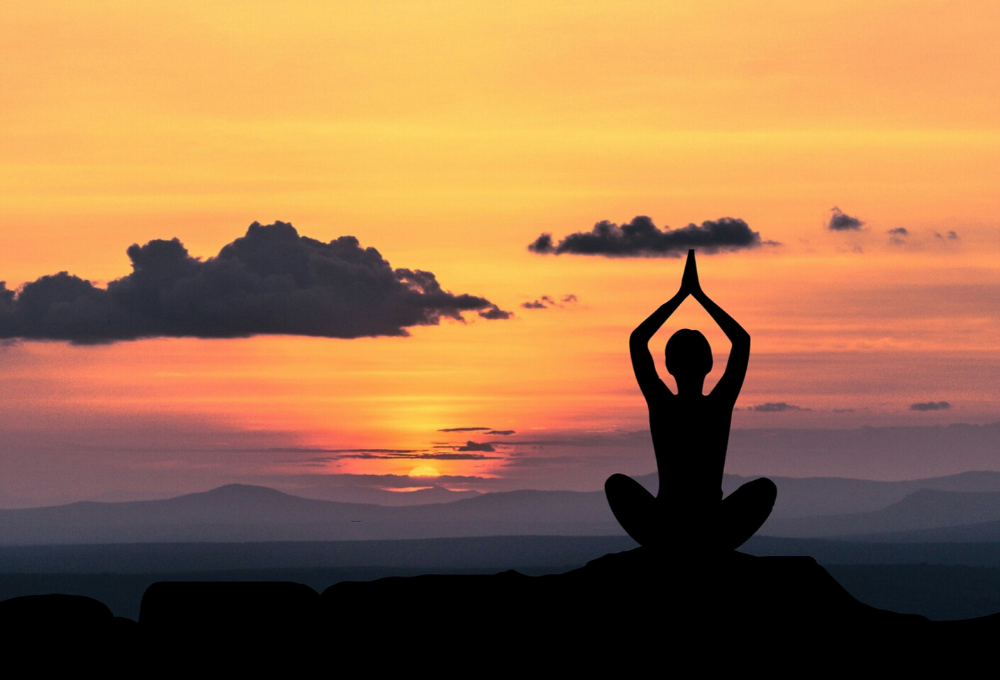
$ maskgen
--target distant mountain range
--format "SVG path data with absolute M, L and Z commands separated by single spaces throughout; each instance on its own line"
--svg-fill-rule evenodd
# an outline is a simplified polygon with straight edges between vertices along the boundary
M 306 499 L 261 486 L 229 485 L 205 492 L 161 500 L 118 502 L 80 502 L 56 507 L 0 510 L 0 545 L 180 542 L 317 541 L 536 535 L 561 536 L 623 536 L 608 507 L 603 492 L 541 491 L 529 490 L 484 494 L 449 502 L 399 506 Z M 833 478 L 774 478 L 779 490 L 774 512 L 759 535 L 794 538 L 838 538 L 868 541 L 1000 541 L 1000 472 L 972 472 L 952 476 L 900 482 L 882 482 Z M 749 479 L 727 474 L 723 487 L 727 494 Z M 656 475 L 647 475 L 636 479 L 655 492 Z
M 621 535 L 601 492 L 519 491 L 483 495 L 447 503 L 397 507 L 305 499 L 260 486 L 228 485 L 203 493 L 190 494 L 170 499 L 113 503 L 81 502 L 55 507 L 8 510 L 0 510 L 0 544 L 101 543 L 223 541 L 346 540 L 451 537 L 503 535 Z

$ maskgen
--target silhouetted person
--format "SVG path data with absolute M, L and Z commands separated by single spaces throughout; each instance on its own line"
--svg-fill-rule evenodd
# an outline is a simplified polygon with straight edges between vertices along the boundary
M 689 252 L 679 292 L 635 329 L 630 338 L 630 352 L 635 376 L 649 408 L 650 426 L 659 477 L 659 491 L 655 498 L 636 481 L 619 473 L 608 478 L 605 487 L 608 501 L 617 520 L 631 537 L 643 546 L 657 546 L 667 541 L 680 547 L 710 550 L 734 550 L 751 537 L 770 515 L 776 495 L 776 486 L 765 477 L 748 483 L 722 501 L 721 485 L 733 410 L 746 375 L 750 349 L 750 335 L 701 290 L 693 249 Z M 676 395 L 660 380 L 647 345 L 650 339 L 689 295 L 699 302 L 733 343 L 725 373 L 710 394 L 703 395 L 704 380 L 714 364 L 709 343 L 700 332 L 686 329 L 678 330 L 667 343 L 665 353 L 667 371 L 676 379 Z

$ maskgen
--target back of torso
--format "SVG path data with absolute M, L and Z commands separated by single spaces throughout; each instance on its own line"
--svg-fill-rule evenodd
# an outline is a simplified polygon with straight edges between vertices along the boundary
M 731 425 L 733 404 L 713 394 L 690 397 L 674 395 L 665 386 L 647 399 L 651 433 L 659 472 L 661 489 L 670 488 L 670 502 L 699 505 L 719 502 L 721 498 L 721 485 Z

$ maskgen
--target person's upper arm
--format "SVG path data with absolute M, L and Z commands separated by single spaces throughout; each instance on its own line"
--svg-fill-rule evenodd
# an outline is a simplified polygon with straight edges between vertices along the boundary
M 744 382 L 748 366 L 750 351 L 750 336 L 744 332 L 734 339 L 725 372 L 713 390 L 711 395 L 723 398 L 735 405 Z
M 641 391 L 647 399 L 660 389 L 665 389 L 669 390 L 660 378 L 656 370 L 653 358 L 648 348 L 648 342 L 634 336 L 630 337 L 630 355 L 635 376 Z

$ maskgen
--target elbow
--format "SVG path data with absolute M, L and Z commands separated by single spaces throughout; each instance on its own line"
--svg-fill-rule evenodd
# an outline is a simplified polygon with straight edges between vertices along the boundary
M 637 329 L 631 333 L 629 340 L 629 346 L 632 350 L 645 348 L 648 344 L 648 339 Z

